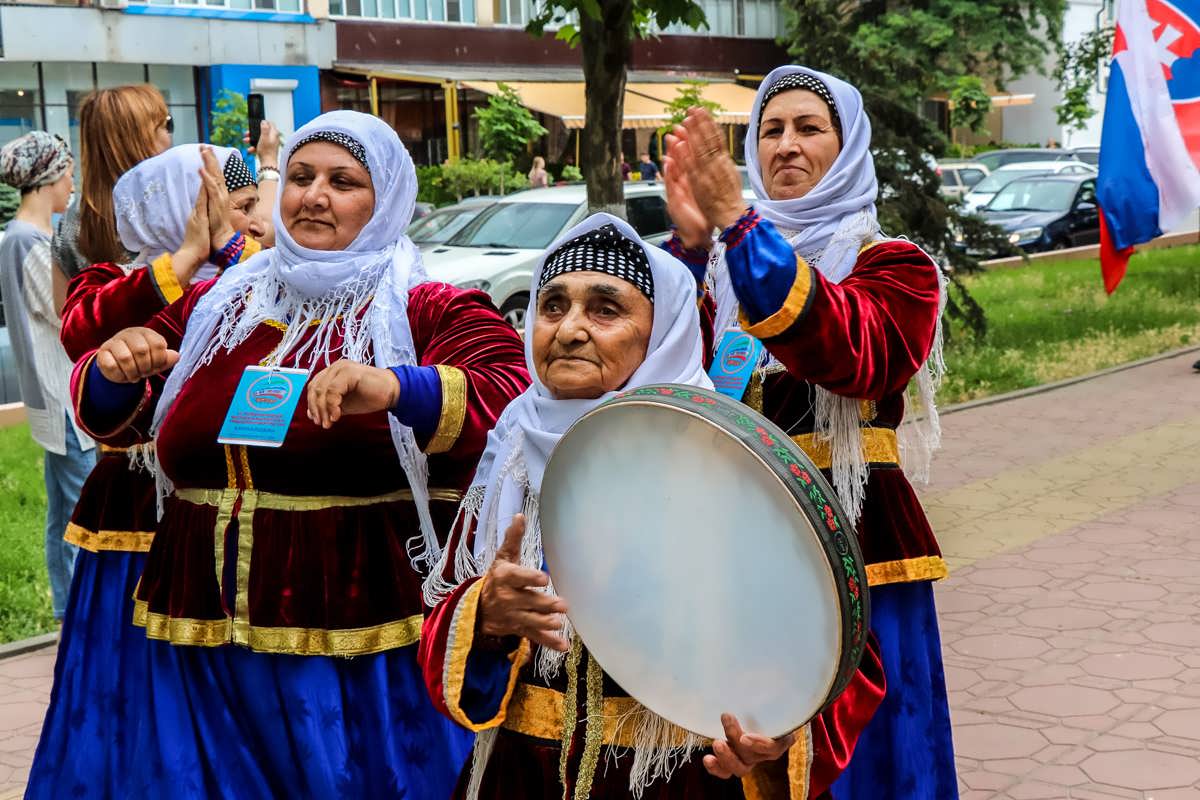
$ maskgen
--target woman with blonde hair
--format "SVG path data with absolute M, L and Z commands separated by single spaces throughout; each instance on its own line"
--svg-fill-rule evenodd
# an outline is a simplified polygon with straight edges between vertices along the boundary
M 545 162 L 544 158 L 540 156 L 534 157 L 532 167 L 528 175 L 531 188 L 544 188 L 549 186 L 549 175 L 545 167 Z
M 171 146 L 174 123 L 162 94 L 153 86 L 146 84 L 124 86 L 98 90 L 86 96 L 79 108 L 80 140 L 81 191 L 60 222 L 52 246 L 56 264 L 68 280 L 92 263 L 123 263 L 132 260 L 118 238 L 112 193 L 118 178 L 138 163 L 165 151 Z

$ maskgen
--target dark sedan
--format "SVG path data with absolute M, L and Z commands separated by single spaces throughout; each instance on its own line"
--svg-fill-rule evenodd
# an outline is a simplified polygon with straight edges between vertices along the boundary
M 1098 207 L 1096 202 L 1094 177 L 1075 175 L 1044 175 L 1014 180 L 1001 189 L 981 212 L 984 219 L 1007 233 L 1010 243 L 1029 253 L 1096 244 L 1100 236 Z

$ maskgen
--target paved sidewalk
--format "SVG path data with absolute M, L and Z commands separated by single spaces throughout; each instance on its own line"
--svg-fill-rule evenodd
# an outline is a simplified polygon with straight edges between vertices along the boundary
M 1200 402 L 1200 377 L 1191 372 L 1192 353 L 1046 393 L 945 416 L 945 447 L 935 464 L 934 483 L 921 493 L 954 574 L 937 589 L 963 799 L 1200 800 Z M 49 693 L 53 649 L 0 661 L 0 800 L 20 797 Z

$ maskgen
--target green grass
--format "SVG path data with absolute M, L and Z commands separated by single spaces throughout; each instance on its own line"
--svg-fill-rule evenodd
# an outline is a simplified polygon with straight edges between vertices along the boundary
M 988 316 L 988 332 L 981 340 L 956 334 L 947 345 L 946 358 L 949 370 L 939 399 L 944 403 L 964 401 L 1077 376 L 1200 342 L 1200 245 L 1140 252 L 1131 260 L 1126 277 L 1112 297 L 1105 294 L 1097 261 L 1071 262 L 1000 269 L 967 278 L 965 283 Z
M 45 561 L 44 542 L 46 499 L 43 475 L 43 451 L 30 437 L 27 424 L 0 430 L 0 643 L 24 638 L 52 630 L 54 626 Z

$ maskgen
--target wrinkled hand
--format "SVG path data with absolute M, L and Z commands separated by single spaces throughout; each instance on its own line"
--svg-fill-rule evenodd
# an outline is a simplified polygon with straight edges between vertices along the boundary
M 203 166 L 200 172 L 202 183 L 202 190 L 207 194 L 209 243 L 210 252 L 218 251 L 227 244 L 236 232 L 230 220 L 231 204 L 223 173 L 210 146 L 201 146 Z
M 690 249 L 700 248 L 709 249 L 712 243 L 711 233 L 713 228 L 700 208 L 692 191 L 688 176 L 676 154 L 685 146 L 683 137 L 668 133 L 666 137 L 667 154 L 664 158 L 664 179 L 668 213 L 676 227 L 676 231 L 684 246 Z M 685 138 L 686 134 L 680 126 L 678 129 Z
M 168 370 L 178 362 L 180 356 L 177 351 L 169 349 L 165 338 L 150 328 L 135 327 L 124 329 L 101 345 L 96 356 L 96 363 L 102 375 L 114 383 L 135 383 Z
M 539 570 L 527 568 L 520 565 L 520 549 L 525 530 L 525 517 L 517 514 L 505 533 L 505 538 L 485 576 L 479 604 L 480 627 L 483 634 L 498 637 L 517 635 L 528 639 L 532 642 L 562 652 L 569 651 L 569 644 L 559 633 L 562 628 L 562 616 L 568 609 L 563 599 L 538 590 L 549 585 L 549 575 Z
M 202 182 L 185 227 L 184 240 L 179 250 L 172 254 L 172 267 L 181 286 L 188 287 L 199 268 L 207 261 L 210 251 L 210 228 L 208 195 L 206 187 Z
M 719 129 L 709 113 L 703 109 L 693 108 L 680 126 L 676 126 L 674 136 L 677 140 L 673 153 L 673 162 L 685 172 L 697 205 L 711 226 L 724 230 L 734 224 L 745 211 L 747 205 L 741 195 L 741 181 L 732 157 L 726 151 Z
M 268 120 L 263 120 L 260 125 L 260 133 L 258 144 L 253 147 L 248 147 L 248 152 L 257 156 L 260 167 L 266 167 L 278 169 L 279 163 L 279 152 L 281 144 L 281 136 L 276 126 Z M 250 137 L 248 132 L 244 138 L 244 143 L 249 144 Z
M 727 740 L 716 740 L 713 744 L 713 753 L 703 757 L 703 764 L 709 773 L 719 778 L 743 777 L 758 763 L 776 760 L 785 754 L 795 741 L 795 733 L 775 739 L 756 734 L 746 734 L 737 719 L 732 714 L 723 714 L 721 718 Z
M 344 415 L 353 415 L 387 410 L 393 408 L 399 400 L 401 388 L 398 378 L 391 370 L 379 368 L 341 359 L 322 370 L 310 381 L 307 391 L 307 411 L 309 419 L 324 429 L 328 429 Z

